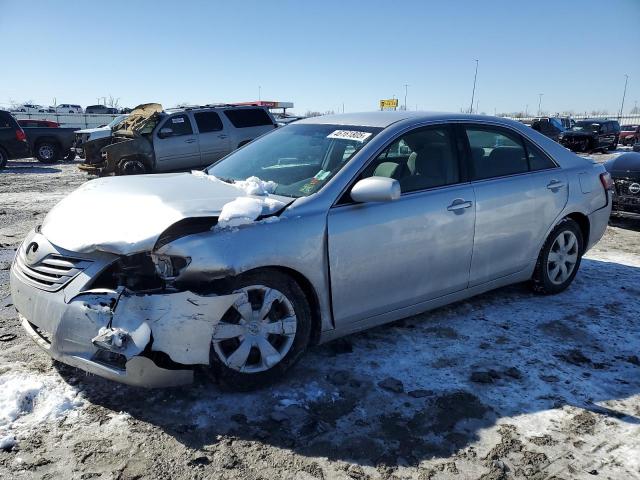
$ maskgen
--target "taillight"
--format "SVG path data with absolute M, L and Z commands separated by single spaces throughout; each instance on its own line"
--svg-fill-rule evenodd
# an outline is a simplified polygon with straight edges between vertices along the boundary
M 19 141 L 26 141 L 26 135 L 24 131 L 21 129 L 19 129 L 15 131 L 16 139 Z
M 608 190 L 613 190 L 614 186 L 614 183 L 612 178 L 609 172 L 605 172 L 600 174 L 600 180 L 606 192 Z

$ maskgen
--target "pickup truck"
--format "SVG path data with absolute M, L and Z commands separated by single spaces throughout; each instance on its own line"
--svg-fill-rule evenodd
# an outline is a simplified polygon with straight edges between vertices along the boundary
M 18 158 L 28 157 L 30 152 L 25 133 L 16 120 L 9 112 L 0 110 L 0 169 L 4 168 L 8 160 Z
M 33 155 L 42 163 L 53 163 L 61 159 L 70 160 L 75 159 L 75 151 L 70 150 L 75 139 L 75 132 L 78 128 L 28 127 L 23 128 L 26 135 L 27 141 Z
M 259 136 L 274 130 L 277 126 L 273 117 L 266 108 L 259 106 L 210 105 L 179 108 L 164 111 L 160 103 L 138 105 L 128 117 L 113 127 L 112 135 L 83 143 L 85 158 L 79 168 L 89 173 L 100 175 L 124 175 L 161 172 L 203 167 L 211 164 Z

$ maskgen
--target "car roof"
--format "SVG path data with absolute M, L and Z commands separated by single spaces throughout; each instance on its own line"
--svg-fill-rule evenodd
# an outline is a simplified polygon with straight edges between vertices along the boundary
M 397 122 L 408 120 L 416 122 L 435 121 L 480 121 L 485 122 L 489 121 L 511 125 L 514 123 L 520 123 L 512 120 L 500 117 L 494 117 L 483 115 L 464 114 L 458 113 L 407 111 L 376 111 L 372 112 L 368 112 L 328 115 L 307 118 L 297 121 L 296 124 L 325 124 L 363 126 L 385 128 Z

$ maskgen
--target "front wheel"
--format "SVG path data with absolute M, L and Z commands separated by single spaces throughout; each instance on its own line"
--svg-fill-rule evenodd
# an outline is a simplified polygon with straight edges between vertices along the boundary
M 584 249 L 582 233 L 577 223 L 569 218 L 565 218 L 554 228 L 548 237 L 539 255 L 531 281 L 533 290 L 540 294 L 555 294 L 564 290 L 570 285 L 578 271 Z
M 58 151 L 58 147 L 53 143 L 48 142 L 44 142 L 36 145 L 36 156 L 37 160 L 44 164 L 53 163 L 57 161 L 59 157 Z
M 123 159 L 118 165 L 116 172 L 119 175 L 134 175 L 143 174 L 147 173 L 147 168 L 145 164 L 141 160 L 137 159 Z
M 311 315 L 308 303 L 302 290 L 293 278 L 276 270 L 262 270 L 241 275 L 236 280 L 229 292 L 239 294 L 238 299 L 215 327 L 212 342 L 210 357 L 211 370 L 215 378 L 225 387 L 235 390 L 250 390 L 266 386 L 281 378 L 301 357 L 309 343 L 311 332 Z

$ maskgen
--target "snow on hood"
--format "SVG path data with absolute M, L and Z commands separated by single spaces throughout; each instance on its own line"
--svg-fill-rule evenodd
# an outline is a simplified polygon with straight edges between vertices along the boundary
M 192 217 L 219 216 L 226 205 L 241 197 L 247 197 L 245 181 L 238 185 L 225 183 L 212 176 L 199 172 L 195 174 L 183 173 L 99 178 L 88 182 L 73 192 L 54 207 L 46 217 L 40 231 L 53 244 L 64 249 L 81 253 L 97 250 L 118 254 L 131 254 L 151 250 L 163 231 L 179 220 Z M 262 209 L 258 215 L 255 201 L 252 209 L 248 214 L 241 208 L 227 208 L 227 218 L 232 226 L 255 220 L 258 216 L 272 213 L 293 200 L 286 197 L 269 196 L 265 190 L 264 195 L 258 199 Z

